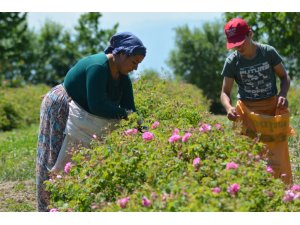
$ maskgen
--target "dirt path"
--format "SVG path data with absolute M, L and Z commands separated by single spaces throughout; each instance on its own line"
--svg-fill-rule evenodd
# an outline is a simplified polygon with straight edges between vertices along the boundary
M 36 211 L 35 207 L 36 201 L 35 190 L 35 185 L 34 181 L 30 180 L 26 181 L 15 181 L 1 182 L 0 185 L 0 212 L 25 212 Z

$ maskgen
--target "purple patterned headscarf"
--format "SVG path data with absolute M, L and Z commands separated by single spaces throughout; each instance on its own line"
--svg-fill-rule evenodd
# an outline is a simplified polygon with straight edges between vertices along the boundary
M 113 54 L 124 53 L 129 56 L 132 55 L 141 55 L 145 56 L 146 54 L 146 49 L 143 44 L 141 40 L 130 32 L 121 32 L 123 33 L 118 33 L 112 36 L 110 40 L 110 46 L 107 47 L 104 52 L 107 54 L 111 53 Z

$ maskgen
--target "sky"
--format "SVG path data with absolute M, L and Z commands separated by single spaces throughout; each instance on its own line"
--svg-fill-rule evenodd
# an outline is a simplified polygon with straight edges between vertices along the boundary
M 191 28 L 200 27 L 206 22 L 221 21 L 222 13 L 218 12 L 213 13 L 207 12 L 191 13 L 187 12 L 178 13 L 172 12 L 158 13 L 144 12 L 146 13 L 136 12 L 104 12 L 100 20 L 101 24 L 101 28 L 111 28 L 114 24 L 119 23 L 118 32 L 129 31 L 133 33 L 141 39 L 147 49 L 147 55 L 135 73 L 138 74 L 145 69 L 154 69 L 160 73 L 171 72 L 171 70 L 166 63 L 170 52 L 175 46 L 174 40 L 175 36 L 174 28 L 180 26 L 187 25 Z M 30 12 L 27 17 L 28 19 L 29 27 L 37 30 L 44 24 L 46 20 L 51 20 L 61 24 L 67 29 L 72 29 L 76 24 L 81 13 L 74 13 L 70 12 L 62 13 L 56 12 L 52 13 L 48 12 Z

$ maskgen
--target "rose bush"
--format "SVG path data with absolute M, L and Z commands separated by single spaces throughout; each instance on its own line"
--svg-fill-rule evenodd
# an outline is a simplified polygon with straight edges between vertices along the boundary
M 281 180 L 273 178 L 271 173 L 266 171 L 267 166 L 263 156 L 258 155 L 263 148 L 263 144 L 240 135 L 229 125 L 223 124 L 208 113 L 209 103 L 197 88 L 188 84 L 171 82 L 152 76 L 146 76 L 133 83 L 136 102 L 140 115 L 131 114 L 128 120 L 122 120 L 117 129 L 112 132 L 103 140 L 94 139 L 91 148 L 80 148 L 76 149 L 72 158 L 72 165 L 67 172 L 61 171 L 59 180 L 54 173 L 50 181 L 46 181 L 47 188 L 51 193 L 51 207 L 61 211 L 299 211 L 300 203 L 298 186 L 286 187 Z M 140 116 L 142 116 L 149 133 L 132 133 L 133 129 L 137 129 Z
M 45 85 L 30 85 L 18 88 L 0 87 L 0 131 L 9 131 L 13 129 L 23 128 L 28 126 L 32 124 L 39 123 L 40 116 L 39 118 L 40 107 L 42 100 L 42 96 L 48 92 L 49 87 Z

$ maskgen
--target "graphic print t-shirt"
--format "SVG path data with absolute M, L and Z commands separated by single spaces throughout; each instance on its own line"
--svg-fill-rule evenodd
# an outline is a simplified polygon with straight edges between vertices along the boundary
M 238 86 L 238 92 L 237 99 L 254 100 L 263 99 L 271 97 L 277 95 L 276 78 L 275 73 L 273 67 L 277 65 L 282 62 L 282 59 L 275 49 L 271 46 L 263 44 L 256 43 L 257 47 L 256 55 L 253 59 L 249 60 L 242 57 L 238 51 L 235 51 L 230 55 L 226 59 L 222 73 L 221 72 L 222 76 L 233 78 L 236 82 Z

